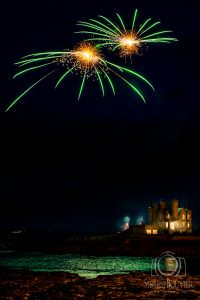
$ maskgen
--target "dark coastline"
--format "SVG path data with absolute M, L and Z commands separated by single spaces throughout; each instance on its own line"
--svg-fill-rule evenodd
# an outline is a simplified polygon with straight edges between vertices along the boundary
M 200 274 L 199 265 L 195 264 L 196 269 L 192 273 L 188 262 L 187 267 L 187 276 L 169 277 L 152 277 L 150 273 L 138 271 L 129 274 L 109 275 L 100 275 L 94 279 L 87 279 L 75 274 L 64 272 L 33 272 L 26 270 L 20 270 L 4 268 L 0 268 L 0 300 L 38 300 L 83 299 L 125 299 L 129 300 L 136 299 L 200 299 Z M 21 234 L 7 234 L 1 237 L 0 251 L 4 251 L 31 252 L 36 251 L 44 253 L 51 253 L 60 254 L 65 253 L 101 256 L 111 255 L 134 256 L 151 256 L 156 257 L 160 256 L 162 252 L 169 251 L 174 252 L 176 256 L 180 256 L 186 258 L 193 258 L 198 262 L 200 255 L 200 236 L 155 236 L 151 237 L 145 236 L 138 236 L 118 234 L 107 235 L 67 236 L 57 234 L 36 232 L 24 232 Z
M 101 275 L 94 279 L 86 279 L 73 274 L 61 272 L 55 273 L 37 273 L 21 270 L 16 270 L 0 269 L 0 299 L 3 300 L 9 299 L 10 300 L 37 300 L 86 299 L 104 299 L 125 299 L 129 300 L 134 299 L 198 299 L 200 296 L 200 275 L 190 276 L 184 277 L 180 276 L 176 278 L 157 277 L 153 278 L 150 274 L 141 272 L 133 272 L 127 275 L 119 275 L 103 276 Z
M 164 235 L 156 236 L 138 236 L 118 234 L 89 236 L 75 236 L 71 237 L 61 234 L 57 234 L 36 232 L 32 233 L 26 232 L 21 234 L 10 234 L 1 239 L 0 250 L 11 250 L 21 252 L 31 252 L 33 251 L 47 253 L 53 253 L 57 254 L 62 253 L 80 254 L 102 256 L 106 255 L 139 256 L 159 256 L 162 252 L 169 251 L 173 252 L 177 255 L 185 257 L 185 256 L 192 257 L 200 257 L 200 236 L 183 235 L 169 236 L 171 235 L 162 236 Z

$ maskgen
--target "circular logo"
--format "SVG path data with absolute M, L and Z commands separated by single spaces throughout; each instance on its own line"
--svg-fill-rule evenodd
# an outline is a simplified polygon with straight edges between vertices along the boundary
M 177 274 L 179 267 L 179 263 L 176 257 L 170 252 L 165 252 L 167 253 L 163 253 L 161 257 L 158 259 L 157 264 L 157 269 L 160 274 L 164 276 L 172 276 L 176 274 Z

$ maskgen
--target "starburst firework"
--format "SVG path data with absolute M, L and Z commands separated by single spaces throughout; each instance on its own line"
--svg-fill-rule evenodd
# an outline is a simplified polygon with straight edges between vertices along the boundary
M 21 70 L 13 77 L 15 78 L 27 73 L 33 71 L 54 66 L 54 69 L 47 73 L 41 78 L 30 86 L 15 99 L 9 106 L 6 111 L 10 110 L 14 105 L 34 87 L 46 78 L 57 71 L 62 71 L 61 75 L 57 81 L 55 87 L 57 88 L 64 80 L 68 76 L 73 73 L 81 76 L 81 83 L 78 94 L 78 100 L 80 99 L 87 79 L 91 77 L 97 78 L 103 97 L 105 93 L 105 86 L 104 81 L 106 81 L 112 90 L 113 94 L 115 94 L 115 89 L 114 84 L 111 78 L 111 74 L 117 76 L 124 82 L 145 102 L 145 99 L 141 91 L 137 88 L 135 84 L 125 78 L 121 74 L 127 73 L 139 79 L 148 85 L 154 90 L 154 89 L 150 82 L 140 74 L 131 69 L 125 68 L 106 60 L 99 49 L 89 42 L 82 42 L 73 50 L 53 51 L 36 53 L 25 56 L 18 62 L 16 64 Z
M 178 40 L 168 35 L 173 32 L 170 30 L 152 31 L 162 22 L 152 22 L 152 19 L 150 18 L 144 21 L 141 25 L 137 26 L 138 9 L 136 9 L 133 17 L 131 29 L 127 29 L 124 22 L 122 18 L 119 14 L 116 14 L 119 22 L 119 24 L 114 23 L 113 21 L 99 14 L 99 20 L 91 19 L 87 22 L 80 21 L 76 24 L 86 29 L 81 31 L 75 32 L 78 33 L 91 35 L 92 36 L 86 40 L 88 41 L 94 41 L 98 43 L 99 47 L 107 46 L 114 51 L 119 49 L 120 56 L 131 56 L 139 53 L 140 48 L 145 44 L 154 43 L 169 43 Z

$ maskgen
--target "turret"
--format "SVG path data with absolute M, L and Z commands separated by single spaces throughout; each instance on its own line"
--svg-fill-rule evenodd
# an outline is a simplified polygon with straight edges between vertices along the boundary
M 158 204 L 157 203 L 153 203 L 153 224 L 157 224 L 158 222 Z
M 167 205 L 165 201 L 161 200 L 159 204 L 158 215 L 158 220 L 159 222 L 163 222 L 165 219 L 165 214 L 167 207 Z
M 192 221 L 192 211 L 191 210 L 187 210 L 187 221 Z
M 177 220 L 178 218 L 178 213 L 179 201 L 177 199 L 173 199 L 172 202 L 172 218 L 173 220 Z

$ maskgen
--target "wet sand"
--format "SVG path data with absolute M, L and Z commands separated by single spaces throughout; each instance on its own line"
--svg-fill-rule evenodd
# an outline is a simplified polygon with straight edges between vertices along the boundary
M 128 299 L 126 300 L 136 299 L 200 299 L 200 275 L 192 275 L 173 277 L 158 277 L 142 272 L 136 272 L 126 275 L 99 276 L 94 279 L 87 279 L 74 274 L 61 272 L 55 273 L 46 273 L 40 272 L 36 273 L 32 271 L 0 269 L 0 300 L 39 300 L 82 299 L 93 300 L 100 299 L 104 300 L 113 299 Z

